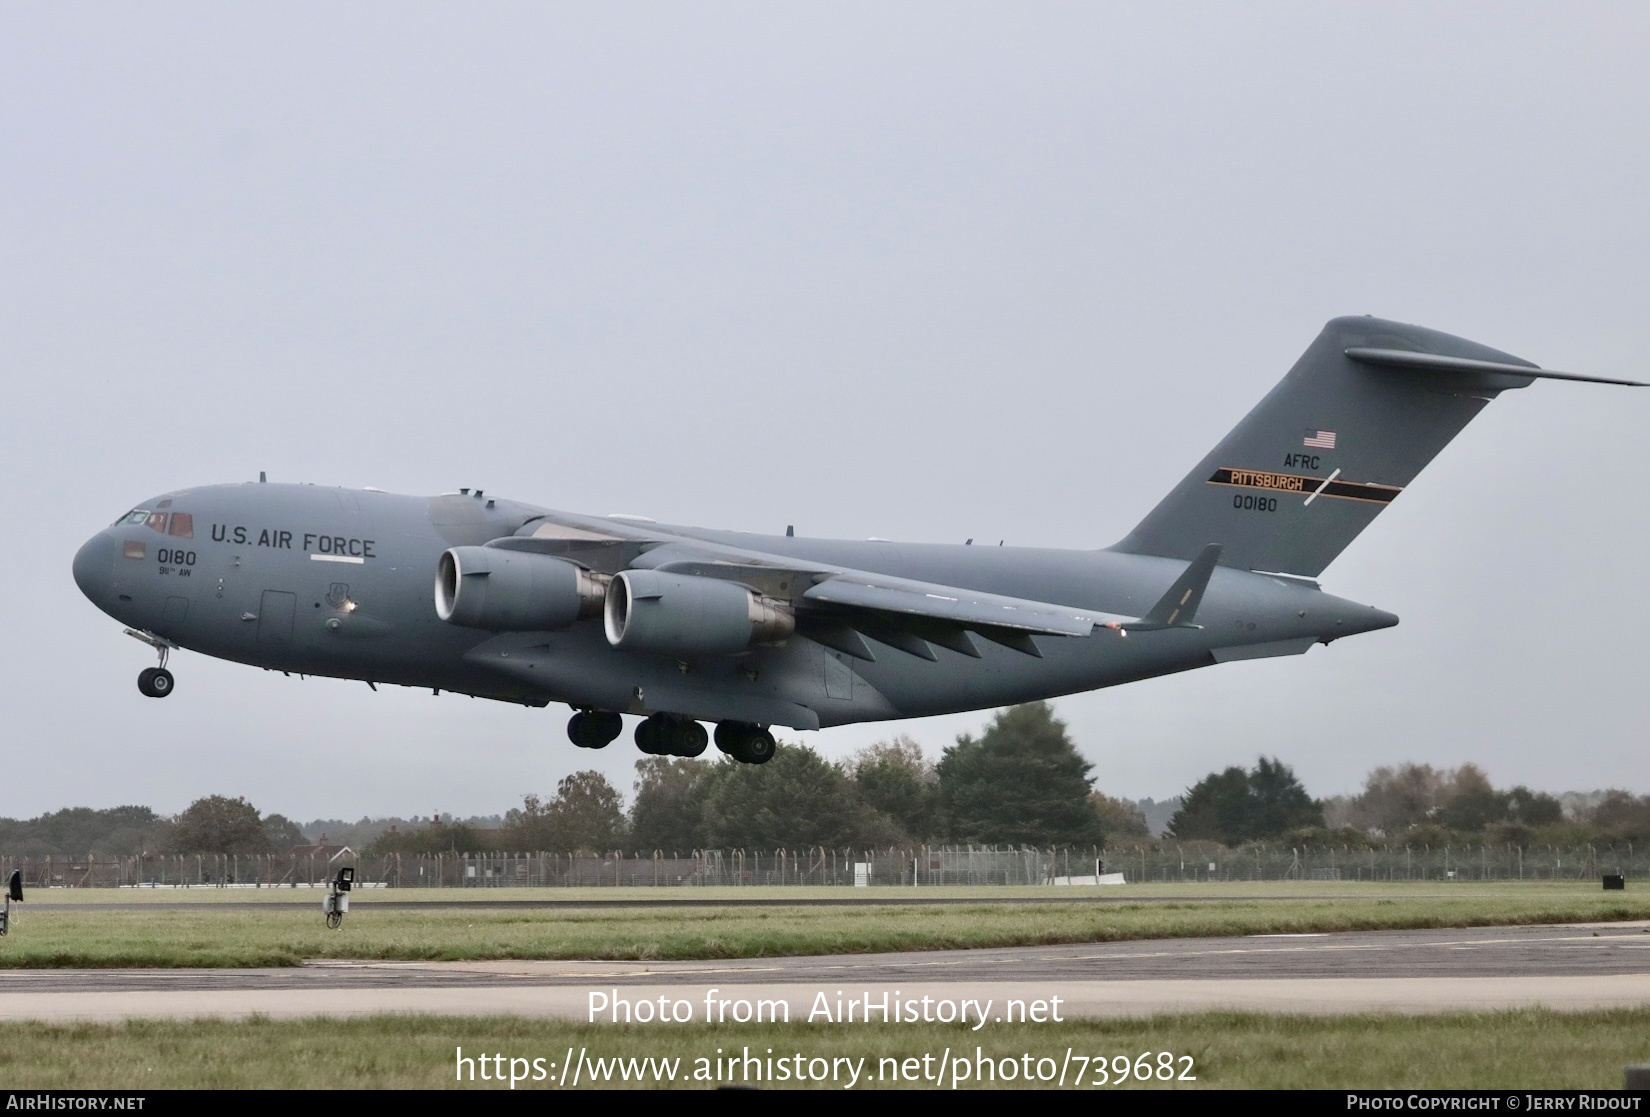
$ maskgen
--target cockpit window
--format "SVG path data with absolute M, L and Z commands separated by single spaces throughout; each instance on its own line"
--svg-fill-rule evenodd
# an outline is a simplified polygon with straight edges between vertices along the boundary
M 182 538 L 193 538 L 192 514 L 183 512 L 175 512 L 171 514 L 168 532 L 171 536 Z
M 148 510 L 138 509 L 134 509 L 115 521 L 116 525 L 125 524 L 141 524 L 146 522 L 149 516 Z
M 164 534 L 166 529 L 167 519 L 167 514 L 163 512 L 153 512 L 148 517 L 146 521 L 146 526 L 152 530 Z

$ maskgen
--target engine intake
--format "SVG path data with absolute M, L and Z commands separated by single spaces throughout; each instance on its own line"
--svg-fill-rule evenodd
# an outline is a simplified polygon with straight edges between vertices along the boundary
M 795 617 L 787 606 L 737 584 L 717 579 L 646 570 L 627 570 L 616 575 L 609 588 L 604 609 L 604 626 L 608 642 L 618 649 L 682 656 L 738 653 L 756 644 L 782 642 L 795 632 Z
M 564 560 L 535 553 L 474 546 L 449 548 L 440 558 L 434 592 L 437 616 L 454 625 L 498 631 L 542 631 L 567 627 L 582 618 L 597 616 L 601 612 L 609 579 Z

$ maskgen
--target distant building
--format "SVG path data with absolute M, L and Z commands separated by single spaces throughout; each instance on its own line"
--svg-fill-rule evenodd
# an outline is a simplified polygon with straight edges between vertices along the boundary
M 342 857 L 355 858 L 355 853 L 350 846 L 327 842 L 327 835 L 322 833 L 316 843 L 293 846 L 289 854 L 295 858 L 318 859 L 329 863 Z

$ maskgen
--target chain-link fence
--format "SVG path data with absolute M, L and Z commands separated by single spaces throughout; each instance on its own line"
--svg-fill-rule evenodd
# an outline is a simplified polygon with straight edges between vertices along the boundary
M 1627 877 L 1650 878 L 1650 848 L 1625 842 L 1618 845 L 1551 846 L 1475 845 L 1353 847 L 1349 846 L 1294 847 L 1258 844 L 1237 849 L 1196 845 L 1187 847 L 1158 845 L 1115 848 L 1105 851 L 1108 871 L 1121 872 L 1129 882 L 1310 880 L 1353 881 L 1514 881 L 1595 879 L 1605 873 L 1620 873 Z
M 853 885 L 1040 884 L 1054 876 L 1056 861 L 1071 861 L 1070 852 L 1013 848 L 920 848 L 907 850 L 707 850 L 684 853 L 483 853 L 344 855 L 333 857 L 278 855 L 172 855 L 57 857 L 0 857 L 0 874 L 19 869 L 32 887 L 323 887 L 342 864 L 355 866 L 357 887 L 536 887 Z M 1076 862 L 1092 875 L 1095 850 L 1081 852 Z
M 0 875 L 18 869 L 31 887 L 312 887 L 325 885 L 341 864 L 355 865 L 358 886 L 383 887 L 862 886 L 1008 885 L 1250 881 L 1495 881 L 1595 879 L 1605 872 L 1650 879 L 1650 850 L 1627 843 L 1610 846 L 1472 846 L 1294 847 L 1259 844 L 1232 850 L 1205 842 L 1185 846 L 1156 843 L 1137 846 L 1039 849 L 1027 847 L 939 846 L 862 851 L 829 849 L 628 853 L 475 853 L 314 856 L 272 855 L 0 856 Z

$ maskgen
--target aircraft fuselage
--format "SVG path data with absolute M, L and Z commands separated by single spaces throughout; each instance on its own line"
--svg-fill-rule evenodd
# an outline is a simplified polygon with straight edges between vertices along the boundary
M 610 644 L 599 616 L 547 632 L 497 632 L 449 624 L 437 615 L 431 589 L 443 551 L 509 537 L 545 515 L 600 531 L 625 521 L 569 515 L 477 493 L 424 497 L 307 485 L 247 483 L 185 489 L 154 498 L 87 542 L 73 561 L 76 583 L 101 610 L 135 631 L 201 654 L 284 672 L 422 687 L 534 705 L 561 702 L 583 709 L 810 727 L 980 709 L 1088 690 L 1237 659 L 1301 653 L 1317 643 L 1396 624 L 1393 615 L 1324 593 L 1309 581 L 1217 567 L 1192 627 L 1125 634 L 1100 629 L 1085 637 L 1037 636 L 1032 650 L 978 640 L 977 656 L 930 644 L 929 657 L 871 640 L 872 659 L 844 654 L 802 632 L 734 655 L 681 658 L 624 651 Z M 810 539 L 655 525 L 669 537 L 1132 617 L 1142 616 L 1187 567 L 1183 560 L 1114 552 Z M 634 566 L 648 566 L 645 548 Z

